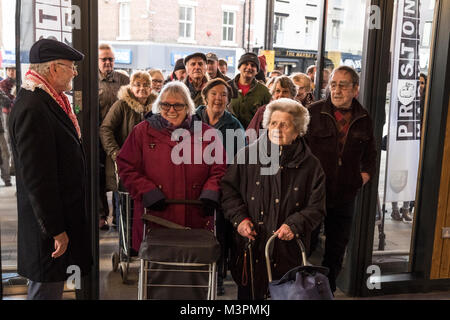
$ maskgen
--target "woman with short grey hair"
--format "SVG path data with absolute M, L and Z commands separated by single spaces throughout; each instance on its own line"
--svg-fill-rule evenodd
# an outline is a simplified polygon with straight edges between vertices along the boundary
M 264 116 L 264 127 L 268 129 L 268 133 L 263 133 L 257 141 L 238 152 L 235 163 L 230 165 L 221 183 L 222 191 L 222 205 L 226 219 L 232 223 L 235 231 L 230 263 L 232 276 L 238 286 L 238 300 L 263 299 L 267 297 L 268 281 L 265 264 L 260 262 L 265 260 L 265 244 L 272 235 L 276 233 L 278 240 L 275 244 L 271 260 L 274 279 L 279 279 L 289 270 L 303 263 L 295 238 L 300 238 L 309 254 L 311 234 L 322 222 L 325 216 L 325 176 L 318 159 L 313 156 L 303 137 L 306 132 L 309 121 L 309 111 L 298 102 L 291 99 L 282 98 L 268 104 Z M 250 240 L 252 244 L 253 263 L 246 258 L 246 249 Z M 265 174 L 269 157 L 271 167 L 276 163 L 276 169 L 269 174 Z M 248 277 L 252 274 L 257 275 L 257 281 Z M 253 272 L 248 269 L 253 265 Z
M 195 107 L 194 103 L 191 98 L 189 90 L 184 83 L 178 82 L 171 82 L 166 85 L 161 92 L 158 97 L 155 101 L 152 108 L 152 114 L 161 114 L 161 102 L 165 100 L 169 96 L 176 96 L 181 98 L 184 102 L 186 114 L 191 115 L 195 114 Z
M 274 101 L 267 106 L 263 116 L 262 127 L 269 130 L 271 118 L 273 113 L 277 111 L 284 112 L 290 114 L 292 117 L 293 124 L 299 136 L 302 137 L 306 134 L 310 118 L 308 110 L 304 107 L 298 102 L 292 99 L 282 98 Z
M 220 193 L 219 182 L 226 170 L 226 153 L 218 136 L 214 136 L 216 130 L 198 120 L 196 124 L 193 118 L 195 110 L 188 88 L 181 82 L 175 81 L 167 84 L 163 89 L 153 105 L 153 113 L 149 113 L 142 122 L 135 126 L 120 150 L 116 159 L 120 179 L 134 200 L 134 208 L 132 240 L 134 250 L 139 251 L 140 244 L 143 238 L 144 227 L 141 218 L 145 208 L 152 214 L 183 226 L 192 228 L 211 229 L 215 226 L 213 219 L 210 214 L 219 205 Z M 201 200 L 204 208 L 179 204 L 168 206 L 166 199 Z M 208 132 L 213 132 L 212 142 L 197 138 L 202 137 Z M 212 161 L 204 156 L 212 153 L 207 150 L 214 150 L 216 156 L 212 157 Z M 149 227 L 158 227 L 156 224 Z

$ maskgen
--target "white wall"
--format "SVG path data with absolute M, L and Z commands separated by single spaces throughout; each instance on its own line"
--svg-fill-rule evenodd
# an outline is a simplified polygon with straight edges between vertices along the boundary
M 15 46 L 15 12 L 16 0 L 0 0 L 2 8 L 1 26 L 0 26 L 3 38 L 3 47 L 8 50 L 14 50 Z

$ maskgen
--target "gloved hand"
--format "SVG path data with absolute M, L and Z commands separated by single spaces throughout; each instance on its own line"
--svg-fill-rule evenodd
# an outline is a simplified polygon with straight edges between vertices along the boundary
M 216 209 L 218 205 L 217 204 L 215 201 L 208 199 L 202 198 L 204 199 L 199 199 L 201 200 L 203 204 L 202 206 L 205 216 L 214 216 L 215 209 Z
M 164 211 L 166 209 L 167 205 L 167 204 L 165 200 L 166 199 L 162 199 L 158 201 L 154 203 L 154 204 L 147 208 L 147 209 L 157 211 Z

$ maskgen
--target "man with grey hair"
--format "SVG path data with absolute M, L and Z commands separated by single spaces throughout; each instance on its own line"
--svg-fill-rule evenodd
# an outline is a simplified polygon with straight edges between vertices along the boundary
M 18 217 L 18 254 L 17 263 L 19 275 L 29 279 L 28 292 L 28 299 L 39 300 L 55 300 L 62 299 L 64 282 L 72 272 L 70 267 L 77 266 L 81 276 L 85 276 L 90 270 L 92 263 L 90 233 L 87 222 L 89 218 L 86 208 L 87 165 L 81 139 L 81 131 L 69 101 L 64 92 L 72 90 L 72 79 L 78 75 L 75 61 L 80 61 L 84 58 L 83 54 L 61 42 L 48 39 L 42 39 L 35 43 L 30 50 L 30 68 L 26 75 L 22 86 L 10 115 L 9 129 L 16 170 Z
M 117 95 L 120 88 L 125 85 L 128 85 L 130 81 L 128 76 L 114 70 L 115 62 L 115 55 L 112 47 L 108 44 L 100 44 L 98 53 L 99 79 L 99 126 L 101 125 L 111 107 L 118 99 Z M 111 191 L 115 192 L 118 190 L 109 190 L 112 186 L 107 186 L 106 179 L 106 154 L 100 142 L 99 147 L 100 169 L 100 176 L 99 180 L 100 186 L 100 198 L 99 227 L 103 230 L 108 229 L 106 216 L 109 216 L 109 207 L 106 192 Z M 113 206 L 117 211 L 117 194 L 113 195 L 115 205 Z
M 359 93 L 359 77 L 355 70 L 346 66 L 340 66 L 332 72 L 329 83 L 330 93 L 328 98 L 312 104 L 309 109 L 311 117 L 310 127 L 306 139 L 313 153 L 320 161 L 326 175 L 327 205 L 327 215 L 324 222 L 326 239 L 325 250 L 322 265 L 331 269 L 328 275 L 333 293 L 336 289 L 336 279 L 341 269 L 344 255 L 349 239 L 355 207 L 355 201 L 357 193 L 373 176 L 376 171 L 376 152 L 372 121 L 370 115 L 356 99 Z

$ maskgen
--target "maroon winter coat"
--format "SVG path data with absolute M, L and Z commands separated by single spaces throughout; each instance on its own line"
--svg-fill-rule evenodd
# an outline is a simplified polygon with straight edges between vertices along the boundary
M 168 129 L 168 123 L 159 115 L 150 115 L 146 120 L 135 127 L 125 142 L 117 157 L 117 165 L 120 178 L 134 200 L 133 234 L 132 239 L 134 249 L 138 250 L 143 237 L 143 223 L 141 218 L 145 207 L 146 209 L 163 199 L 211 200 L 218 204 L 220 203 L 220 190 L 219 183 L 226 170 L 226 154 L 220 140 L 217 136 L 217 150 L 221 149 L 221 164 L 214 163 L 209 165 L 202 158 L 200 164 L 194 164 L 194 151 L 189 157 L 183 152 L 183 156 L 190 160 L 191 165 L 186 163 L 176 164 L 172 160 L 172 150 L 177 147 L 174 153 L 180 154 L 179 149 L 183 144 L 183 142 L 171 141 L 172 130 Z M 201 207 L 178 205 L 170 205 L 163 211 L 149 211 L 153 215 L 158 216 L 181 225 L 196 228 L 213 229 L 213 221 L 211 217 L 205 216 Z M 201 139 L 202 133 L 209 129 L 216 130 L 199 121 L 194 127 L 194 121 L 187 119 L 182 126 L 187 129 L 183 133 L 184 146 L 190 145 L 191 150 L 201 149 L 203 155 L 207 146 L 212 144 L 209 138 Z

